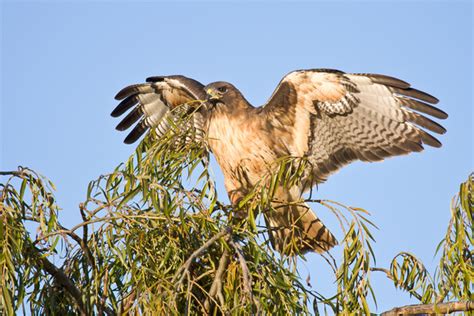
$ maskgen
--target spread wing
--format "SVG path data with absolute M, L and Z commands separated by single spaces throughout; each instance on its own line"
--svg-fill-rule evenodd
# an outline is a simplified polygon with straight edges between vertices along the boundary
M 138 122 L 125 139 L 124 142 L 128 144 L 134 143 L 138 139 L 151 128 L 155 128 L 157 135 L 162 136 L 167 130 L 172 109 L 184 104 L 191 104 L 205 99 L 204 85 L 193 79 L 177 75 L 175 76 L 163 76 L 147 78 L 146 83 L 132 85 L 124 88 L 116 95 L 115 100 L 122 100 L 117 107 L 110 113 L 114 117 L 119 117 L 129 110 L 132 109 L 122 120 L 115 129 L 122 131 L 128 129 L 134 124 Z M 193 114 L 192 123 L 197 131 L 202 131 L 203 119 L 201 113 L 197 112 Z
M 285 129 L 290 135 L 291 142 L 286 145 L 295 156 L 306 156 L 312 166 L 311 175 L 311 184 L 324 181 L 333 172 L 354 160 L 371 161 L 380 161 L 387 157 L 423 151 L 423 144 L 439 148 L 442 144 L 428 132 L 443 134 L 447 130 L 424 115 L 442 119 L 447 118 L 447 114 L 431 105 L 439 102 L 436 98 L 424 92 L 411 88 L 409 84 L 401 80 L 383 75 L 369 74 L 349 74 L 335 70 L 317 69 L 295 71 L 284 77 L 270 99 L 262 110 L 276 130 Z

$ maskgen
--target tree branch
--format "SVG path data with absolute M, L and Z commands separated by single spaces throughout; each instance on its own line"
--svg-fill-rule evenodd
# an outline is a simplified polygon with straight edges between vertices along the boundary
M 385 273 L 385 274 L 389 279 L 393 280 L 393 277 L 391 273 L 388 269 L 376 267 L 372 267 L 371 266 L 370 271 L 381 272 Z
M 129 314 L 129 311 L 132 306 L 135 302 L 136 296 L 136 291 L 134 288 L 128 295 L 127 297 L 123 299 L 121 304 L 120 306 L 120 310 L 119 315 L 125 315 Z
M 209 294 L 204 303 L 204 308 L 209 315 L 210 313 L 210 300 L 217 296 L 221 305 L 224 305 L 224 299 L 222 293 L 222 282 L 223 282 L 222 278 L 225 271 L 229 263 L 230 254 L 227 248 L 225 248 L 223 253 L 219 261 L 218 270 L 217 268 L 216 274 L 210 288 Z
M 0 171 L 0 176 L 7 175 L 20 176 L 24 173 L 21 171 Z
M 231 229 L 232 228 L 228 227 L 221 231 L 211 238 L 199 248 L 191 254 L 191 255 L 186 261 L 177 271 L 173 279 L 173 282 L 175 282 L 177 278 L 180 274 L 186 270 L 189 270 L 189 268 L 194 260 L 195 259 L 202 253 L 206 250 L 215 242 L 219 239 L 226 235 L 231 234 Z M 184 278 L 184 274 L 183 273 L 180 279 L 179 282 L 180 284 Z
M 87 315 L 87 311 L 82 299 L 82 295 L 78 288 L 74 284 L 64 272 L 53 264 L 46 258 L 41 256 L 38 249 L 36 247 L 30 246 L 28 250 L 32 258 L 40 264 L 41 268 L 53 277 L 55 281 L 59 284 L 72 296 L 76 303 L 82 315 Z
M 375 267 L 370 268 L 370 271 L 381 272 L 386 273 L 384 274 L 388 277 L 387 278 L 395 282 L 395 287 L 398 288 L 403 289 L 403 290 L 408 292 L 409 294 L 413 296 L 420 301 L 422 300 L 422 296 L 414 290 L 405 286 L 397 284 L 394 279 L 393 275 L 391 274 L 390 270 L 383 268 Z
M 474 301 L 469 301 L 465 302 L 451 302 L 436 304 L 426 304 L 410 305 L 399 307 L 394 308 L 391 310 L 382 313 L 381 316 L 392 316 L 405 315 L 428 314 L 434 314 L 436 313 L 447 314 L 455 312 L 470 311 L 474 311 Z
M 243 282 L 244 290 L 249 297 L 251 302 L 253 301 L 252 290 L 251 286 L 252 282 L 252 279 L 245 259 L 242 253 L 242 248 L 236 243 L 233 240 L 229 239 L 228 242 L 236 251 L 241 267 L 243 275 Z

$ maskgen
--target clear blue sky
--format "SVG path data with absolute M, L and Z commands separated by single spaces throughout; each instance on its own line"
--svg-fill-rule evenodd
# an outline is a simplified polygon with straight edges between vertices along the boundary
M 472 2 L 354 2 L 350 1 L 302 3 L 266 2 L 251 3 L 183 2 L 176 3 L 88 2 L 12 2 L 2 2 L 1 25 L 1 60 L 0 169 L 12 169 L 19 165 L 28 166 L 51 178 L 58 187 L 57 196 L 63 208 L 60 217 L 67 226 L 80 221 L 77 204 L 85 198 L 87 181 L 110 171 L 131 154 L 135 147 L 122 144 L 125 135 L 114 130 L 117 121 L 108 116 L 116 104 L 112 97 L 122 86 L 143 81 L 149 75 L 184 74 L 206 83 L 223 79 L 234 83 L 254 105 L 263 104 L 284 74 L 294 69 L 309 68 L 334 68 L 350 72 L 371 72 L 391 75 L 408 81 L 415 87 L 435 95 L 441 100 L 439 106 L 451 116 L 443 124 L 449 132 L 440 138 L 444 147 L 372 164 L 354 163 L 333 176 L 318 189 L 317 196 L 368 209 L 380 230 L 375 232 L 377 242 L 375 246 L 379 266 L 388 266 L 390 259 L 400 250 L 408 250 L 419 256 L 432 271 L 437 262 L 433 258 L 435 247 L 444 234 L 449 216 L 449 203 L 459 184 L 473 170 L 472 21 Z M 379 312 L 395 306 L 413 302 L 407 295 L 394 289 L 383 276 L 374 276 L 375 289 L 378 294 Z M 313 286 L 323 292 L 332 287 L 327 268 L 316 255 L 311 255 L 307 263 L 300 269 L 304 278 L 310 272 Z M 338 227 L 327 211 L 320 212 L 329 227 Z M 222 178 L 218 176 L 218 183 L 222 186 Z

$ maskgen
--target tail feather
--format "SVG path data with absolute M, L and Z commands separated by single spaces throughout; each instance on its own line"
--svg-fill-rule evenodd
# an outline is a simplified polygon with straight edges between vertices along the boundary
M 337 240 L 333 235 L 313 212 L 307 204 L 287 204 L 279 203 L 274 205 L 273 209 L 269 211 L 265 214 L 266 225 L 269 230 L 269 235 L 273 248 L 282 253 L 289 255 L 300 253 L 305 253 L 309 251 L 314 251 L 320 253 L 326 252 L 337 244 Z

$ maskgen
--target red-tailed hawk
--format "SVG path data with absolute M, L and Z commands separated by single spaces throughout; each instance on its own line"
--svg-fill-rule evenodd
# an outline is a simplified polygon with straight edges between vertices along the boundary
M 444 128 L 420 113 L 443 119 L 448 118 L 446 113 L 431 105 L 439 102 L 436 98 L 424 92 L 411 88 L 407 82 L 389 76 L 374 74 L 352 74 L 330 69 L 312 69 L 291 72 L 283 78 L 266 104 L 257 108 L 252 106 L 232 84 L 225 82 L 215 82 L 205 86 L 197 81 L 183 76 L 163 76 L 147 78 L 146 83 L 129 86 L 121 90 L 115 98 L 121 102 L 110 115 L 117 117 L 132 109 L 117 126 L 117 130 L 124 130 L 138 122 L 126 138 L 124 143 L 133 143 L 150 128 L 154 128 L 160 136 L 167 127 L 167 117 L 172 109 L 183 104 L 202 103 L 193 120 L 196 128 L 202 132 L 225 177 L 225 187 L 234 206 L 266 175 L 275 161 L 282 157 L 304 157 L 308 163 L 299 185 L 276 188 L 274 210 L 264 214 L 274 248 L 281 252 L 287 252 L 285 247 L 290 235 L 295 238 L 300 252 L 310 251 L 325 252 L 338 243 L 334 237 L 307 205 L 289 203 L 300 200 L 303 193 L 314 185 L 325 181 L 329 175 L 352 161 L 380 161 L 387 157 L 423 151 L 423 144 L 439 148 L 442 144 L 425 130 L 440 134 L 446 133 Z

